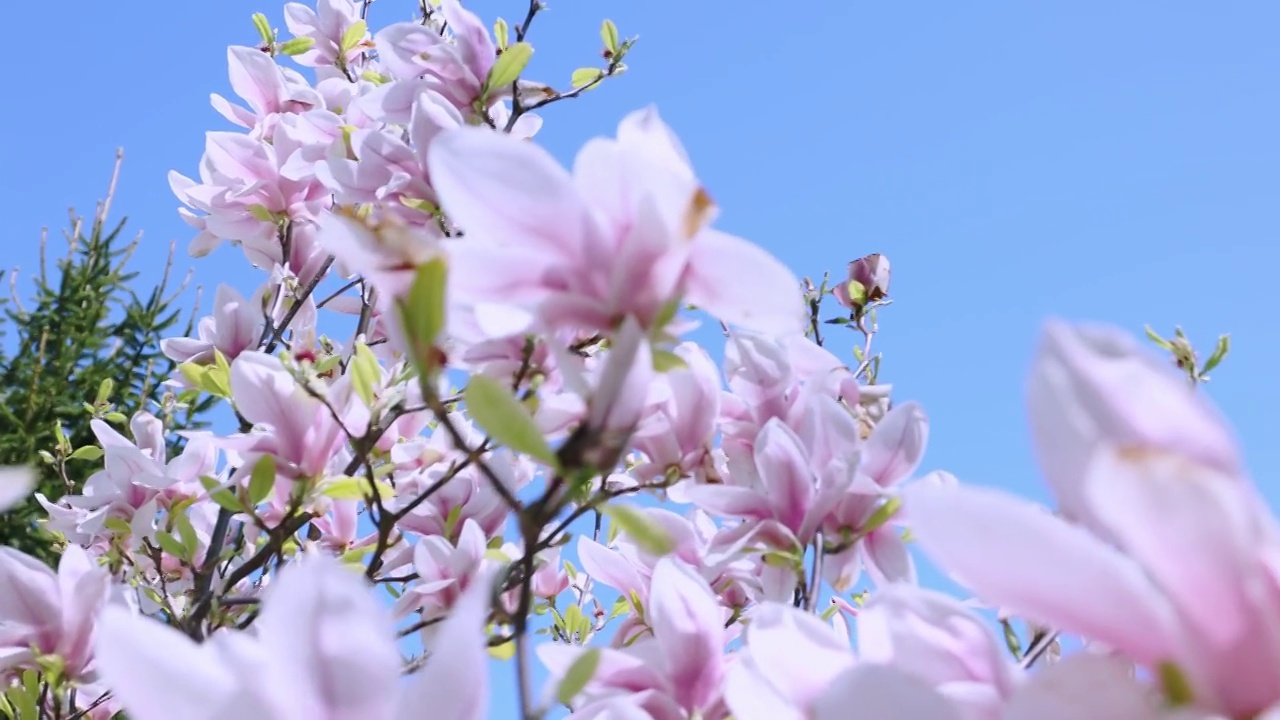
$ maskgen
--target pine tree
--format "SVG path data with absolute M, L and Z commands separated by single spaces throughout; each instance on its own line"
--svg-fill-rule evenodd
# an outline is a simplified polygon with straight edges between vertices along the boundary
M 169 286 L 173 247 L 161 282 L 142 296 L 130 286 L 139 275 L 127 268 L 141 236 L 128 243 L 121 241 L 126 219 L 108 227 L 107 220 L 123 157 L 119 151 L 108 191 L 88 224 L 71 210 L 66 255 L 56 261 L 56 274 L 47 271 L 48 232 L 42 233 L 40 267 L 33 296 L 24 302 L 16 291 L 17 272 L 10 283 L 15 288 L 11 301 L 5 301 L 0 330 L 0 465 L 33 465 L 41 471 L 39 490 L 51 500 L 80 489 L 87 478 L 101 466 L 89 422 L 96 416 L 125 432 L 128 418 L 143 408 L 165 419 L 170 430 L 193 429 L 206 425 L 199 417 L 213 405 L 211 397 L 195 407 L 181 406 L 161 384 L 175 367 L 160 351 L 161 338 L 191 333 L 192 319 L 179 328 L 181 312 L 174 302 L 187 286 L 185 281 L 171 292 Z M 0 546 L 10 546 L 52 562 L 57 555 L 46 533 L 38 524 L 44 509 L 33 499 L 0 518 Z

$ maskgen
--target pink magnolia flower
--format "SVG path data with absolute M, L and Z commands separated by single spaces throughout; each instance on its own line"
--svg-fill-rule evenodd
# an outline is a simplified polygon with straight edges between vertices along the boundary
M 187 207 L 206 214 L 199 217 L 186 210 L 181 210 L 184 220 L 202 232 L 191 242 L 190 251 L 193 256 L 204 256 L 225 239 L 242 245 L 251 256 L 255 254 L 281 261 L 278 217 L 313 221 L 330 202 L 329 191 L 311 175 L 300 177 L 285 170 L 291 155 L 301 149 L 285 141 L 283 132 L 280 147 L 247 135 L 228 132 L 209 132 L 206 137 L 206 151 L 200 165 L 199 182 L 173 171 L 169 176 L 171 189 Z
M 1241 475 L 1243 463 L 1232 432 L 1203 393 L 1193 392 L 1185 379 L 1119 329 L 1087 325 L 1071 325 L 1054 320 L 1045 325 L 1028 386 L 1028 404 L 1032 436 L 1045 479 L 1054 493 L 1064 516 L 1095 527 L 1081 478 L 1096 455 L 1109 447 L 1143 447 L 1172 451 L 1194 459 L 1229 476 Z
M 724 626 L 724 613 L 707 583 L 685 564 L 673 559 L 663 559 L 656 565 L 646 618 L 653 634 L 640 638 L 624 649 L 589 650 L 600 653 L 597 670 L 575 704 L 588 717 L 592 703 L 617 699 L 619 693 L 631 696 L 624 701 L 645 711 L 651 718 L 666 719 L 684 718 L 694 714 L 713 720 L 728 716 L 720 699 L 724 668 L 724 647 L 729 638 Z M 560 645 L 539 646 L 538 652 L 557 684 L 584 649 Z
M 413 548 L 413 568 L 419 580 L 407 590 L 396 603 L 394 614 L 400 617 L 419 610 L 424 620 L 444 616 L 463 594 L 482 569 L 485 557 L 487 539 L 479 526 L 471 519 L 462 522 L 462 529 L 456 546 L 443 536 L 435 535 L 421 538 Z
M 294 61 L 304 66 L 317 67 L 333 65 L 338 62 L 341 41 L 345 32 L 360 19 L 359 6 L 349 0 L 318 0 L 315 11 L 303 4 L 294 2 L 286 3 L 284 9 L 286 27 L 296 37 L 306 37 L 314 40 L 314 45 L 307 51 L 291 57 Z M 364 51 L 358 44 L 345 53 L 341 60 L 348 65 Z M 367 32 L 362 40 L 369 37 Z
M 633 470 L 636 480 L 648 482 L 671 475 L 679 476 L 703 474 L 709 463 L 710 444 L 715 434 L 721 393 L 719 372 L 706 352 L 694 343 L 685 342 L 676 347 L 675 354 L 685 363 L 685 367 L 672 370 L 657 376 L 650 388 L 649 406 L 634 439 L 635 448 L 644 454 L 647 461 Z
M 452 42 L 435 29 L 416 22 L 404 22 L 391 25 L 378 32 L 374 39 L 383 67 L 394 77 L 403 82 L 425 77 L 427 86 L 442 94 L 454 107 L 470 116 L 478 102 L 487 107 L 512 94 L 509 86 L 485 89 L 486 80 L 498 54 L 485 24 L 456 0 L 443 0 L 438 4 L 453 38 Z M 544 85 L 521 80 L 521 97 L 544 95 L 549 91 Z
M 915 582 L 916 576 L 914 564 L 901 533 L 901 523 L 877 515 L 885 512 L 885 504 L 897 495 L 895 486 L 911 477 L 922 459 L 928 436 L 928 418 L 917 403 L 908 402 L 894 407 L 876 428 L 863 446 L 857 472 L 865 481 L 843 495 L 823 525 L 825 544 L 829 547 L 839 547 L 841 551 L 827 555 L 824 565 L 825 577 L 837 592 L 843 592 L 857 582 L 864 564 L 877 584 L 900 581 Z
M 170 338 L 161 341 L 161 348 L 165 355 L 176 362 L 195 362 L 201 364 L 212 364 L 215 351 L 221 352 L 229 361 L 233 360 L 242 352 L 255 346 L 260 339 L 263 316 L 263 310 L 260 303 L 256 305 L 248 301 L 235 289 L 225 284 L 220 284 L 215 295 L 213 315 L 202 318 L 197 327 L 197 338 Z
M 823 396 L 839 400 L 853 407 L 859 402 L 861 390 L 852 372 L 830 352 L 798 333 L 775 337 L 757 333 L 734 331 L 730 336 L 725 352 L 725 372 L 729 388 L 722 398 L 721 421 L 727 447 L 737 445 L 749 448 L 762 427 L 772 418 L 781 419 L 798 431 L 812 398 Z M 855 443 L 860 433 L 855 432 L 848 440 Z
M 1080 428 L 1086 420 L 1097 421 L 1090 436 L 1066 431 L 1059 436 L 1064 448 L 1049 447 L 1044 456 L 1068 462 L 1075 475 L 1053 468 L 1054 488 L 1067 488 L 1078 516 L 1087 517 L 1097 533 L 1049 514 L 1037 506 L 988 489 L 919 484 L 903 493 L 915 536 L 933 558 L 983 599 L 1036 622 L 1101 643 L 1166 678 L 1178 675 L 1193 693 L 1193 707 L 1237 717 L 1251 717 L 1280 701 L 1272 671 L 1280 662 L 1280 553 L 1275 525 L 1245 478 L 1228 471 L 1236 460 L 1227 430 L 1213 416 L 1196 413 L 1198 403 L 1166 381 L 1164 369 L 1118 358 L 1113 346 L 1092 350 L 1074 345 L 1071 363 L 1052 353 L 1037 359 L 1037 377 L 1056 377 L 1059 388 L 1068 388 L 1054 411 L 1047 404 L 1037 407 L 1045 427 Z M 1071 335 L 1063 326 L 1049 326 L 1055 342 Z M 1063 448 L 1088 451 L 1087 463 L 1079 463 Z
M 231 88 L 249 105 L 248 109 L 230 102 L 220 95 L 214 93 L 210 98 L 214 109 L 234 124 L 254 130 L 258 134 L 270 137 L 274 117 L 281 113 L 296 113 L 323 106 L 321 97 L 298 72 L 277 65 L 273 58 L 256 48 L 244 46 L 233 46 L 228 49 L 228 58 Z
M 720 516 L 738 518 L 755 523 L 768 523 L 781 528 L 786 538 L 779 549 L 799 548 L 808 544 L 836 507 L 836 503 L 850 491 L 857 479 L 858 455 L 857 432 L 853 417 L 838 401 L 826 396 L 817 396 L 807 405 L 804 419 L 795 422 L 805 434 L 803 438 L 779 417 L 770 418 L 756 436 L 749 451 L 740 446 L 728 448 L 730 473 L 727 483 L 696 486 L 688 490 L 689 497 L 700 507 Z M 751 524 L 743 525 L 743 532 L 749 532 Z
M 231 366 L 231 391 L 238 411 L 244 418 L 259 428 L 256 432 L 232 437 L 222 442 L 244 454 L 243 463 L 233 480 L 248 476 L 258 458 L 265 454 L 274 455 L 278 476 L 290 478 L 315 477 L 322 473 L 345 441 L 341 426 L 324 402 L 309 394 L 298 383 L 278 358 L 260 352 L 245 352 Z M 345 409 L 339 405 L 338 413 Z
M 20 669 L 37 667 L 36 661 L 47 654 L 59 657 L 67 677 L 79 679 L 91 670 L 93 643 L 96 617 L 108 594 L 110 575 L 78 546 L 70 545 L 63 551 L 56 574 L 40 561 L 10 548 L 0 548 L 0 586 L 5 590 L 0 595 L 0 678 Z
M 13 467 L 0 468 L 0 514 L 19 504 L 29 497 L 35 486 L 36 476 L 29 468 Z
M 707 228 L 716 206 L 701 187 L 678 141 L 652 108 L 626 116 L 619 127 L 617 139 L 594 139 L 579 153 L 571 176 L 544 149 L 483 128 L 463 127 L 440 134 L 427 154 L 431 178 L 445 211 L 467 236 L 450 244 L 452 295 L 457 302 L 503 309 L 489 331 L 497 336 L 521 332 L 537 319 L 548 328 L 571 327 L 612 332 L 623 318 L 633 316 L 648 331 L 664 320 L 664 309 L 683 298 L 729 323 L 773 331 L 800 331 L 804 313 L 796 279 L 784 266 L 754 244 Z
M 443 720 L 479 720 L 486 716 L 488 695 L 486 639 L 482 633 L 488 614 L 488 583 L 478 581 L 459 603 L 431 645 L 432 661 L 407 684 L 402 684 L 394 624 L 363 581 L 326 556 L 307 556 L 285 568 L 266 593 L 254 636 L 230 631 L 216 632 L 205 644 L 197 644 L 177 630 L 119 607 L 109 607 L 101 617 L 96 648 L 99 672 L 132 719 L 151 720 L 251 717 L 266 720 L 300 720 L 307 718 L 409 719 L 419 717 L 428 706 L 433 717 Z

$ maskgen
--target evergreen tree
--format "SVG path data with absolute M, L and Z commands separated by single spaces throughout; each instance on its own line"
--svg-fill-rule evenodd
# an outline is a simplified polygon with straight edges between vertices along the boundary
M 86 227 L 85 219 L 71 210 L 66 254 L 56 261 L 56 273 L 47 268 L 48 232 L 42 235 L 40 267 L 33 296 L 24 301 L 17 293 L 15 271 L 13 299 L 5 302 L 0 329 L 0 465 L 34 465 L 41 473 L 38 490 L 53 501 L 69 491 L 77 491 L 95 468 L 102 468 L 89 422 L 96 416 L 127 434 L 128 418 L 143 408 L 165 419 L 169 429 L 193 429 L 205 425 L 198 417 L 212 405 L 212 397 L 195 406 L 182 406 L 161 385 L 175 367 L 160 351 L 161 338 L 190 333 L 192 320 L 182 329 L 176 299 L 186 287 L 186 281 L 171 292 L 169 287 L 173 250 L 160 283 L 142 295 L 130 287 L 138 273 L 126 269 L 141 236 L 129 242 L 122 241 L 125 219 L 109 227 L 107 220 L 123 156 L 118 153 L 108 192 Z M 57 555 L 38 522 L 45 512 L 34 499 L 0 517 L 0 546 L 10 546 L 51 562 Z

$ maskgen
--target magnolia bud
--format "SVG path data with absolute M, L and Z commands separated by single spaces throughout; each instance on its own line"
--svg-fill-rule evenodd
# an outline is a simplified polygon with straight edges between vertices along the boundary
M 890 262 L 883 254 L 875 253 L 849 263 L 848 268 L 848 279 L 834 288 L 833 293 L 841 304 L 856 312 L 860 310 L 868 304 L 887 297 L 890 277 Z

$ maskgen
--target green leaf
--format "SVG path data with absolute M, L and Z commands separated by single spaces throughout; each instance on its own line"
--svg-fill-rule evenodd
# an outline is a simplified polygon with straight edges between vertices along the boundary
M 606 505 L 599 510 L 606 516 L 643 550 L 652 555 L 660 557 L 670 554 L 675 548 L 675 541 L 665 529 L 648 518 L 642 511 L 626 505 Z
M 569 704 L 578 694 L 582 692 L 598 670 L 600 659 L 600 652 L 598 648 L 593 648 L 584 652 L 575 659 L 566 672 L 557 689 L 557 700 L 563 704 Z
M 631 611 L 631 606 L 627 598 L 621 596 L 616 599 L 614 604 L 608 617 L 609 620 L 612 620 Z
M 1206 375 L 1211 371 L 1217 367 L 1226 356 L 1230 349 L 1230 342 L 1229 335 L 1224 334 L 1219 337 L 1213 353 L 1206 361 L 1201 371 L 1201 375 Z
M 290 57 L 302 54 L 312 49 L 315 44 L 314 38 L 308 37 L 296 37 L 279 45 L 279 52 Z
M 343 56 L 354 48 L 360 43 L 367 31 L 367 23 L 363 20 L 358 20 L 346 29 L 342 36 L 340 44 L 340 51 Z
M 482 94 L 487 95 L 497 88 L 506 87 L 517 81 L 529 62 L 533 53 L 533 47 L 528 42 L 519 42 L 505 49 L 492 66 L 487 77 Z
M 381 368 L 376 357 L 364 342 L 357 342 L 351 361 L 348 368 L 352 375 L 352 383 L 355 390 L 366 406 L 372 408 L 375 400 L 375 388 L 381 377 Z
M 605 48 L 612 54 L 617 54 L 619 47 L 619 36 L 617 27 L 613 21 L 606 19 L 601 24 L 600 35 Z
M 110 378 L 104 378 L 100 384 L 95 400 L 95 405 L 101 405 L 107 402 L 114 389 L 114 381 Z
M 78 459 L 94 461 L 99 459 L 103 456 L 104 452 L 100 447 L 94 446 L 85 446 L 75 450 L 70 456 L 71 459 Z
M 184 556 L 194 557 L 194 552 L 198 544 L 198 538 L 194 528 L 188 515 L 184 511 L 176 514 L 172 515 L 174 525 L 184 549 Z
M 209 492 L 209 497 L 222 508 L 232 512 L 241 513 L 246 511 L 243 505 L 237 497 L 229 490 L 225 488 L 220 488 L 216 479 L 204 475 L 200 480 L 206 491 Z
M 1144 328 L 1146 335 L 1150 340 L 1165 350 L 1172 350 L 1172 346 L 1170 342 L 1166 340 L 1159 335 L 1147 324 Z
M 680 369 L 684 369 L 688 367 L 684 360 L 680 356 L 673 352 L 666 350 L 654 350 L 652 354 L 654 370 L 660 373 L 665 373 L 672 370 Z
M 496 47 L 500 50 L 506 50 L 509 43 L 509 29 L 508 24 L 503 18 L 499 17 L 495 22 L 494 27 L 494 35 L 496 43 Z
M 603 71 L 598 68 L 584 67 L 574 71 L 571 77 L 571 85 L 575 89 L 589 85 L 595 82 L 603 76 Z
M 1195 696 L 1190 683 L 1185 674 L 1178 666 L 1171 662 L 1161 662 L 1157 669 L 1158 680 L 1168 705 L 1175 708 L 1189 705 L 1195 701 Z
M 273 223 L 277 221 L 277 216 L 265 206 L 261 204 L 253 204 L 248 207 L 251 216 L 260 221 L 265 222 Z
M 876 508 L 872 515 L 864 522 L 861 531 L 865 534 L 870 533 L 880 528 L 895 516 L 901 508 L 902 502 L 899 497 L 890 497 L 886 501 Z
M 275 483 L 277 470 L 275 459 L 272 455 L 262 455 L 252 468 L 248 490 L 248 499 L 250 504 L 255 506 L 263 502 L 270 493 Z
M 261 38 L 264 45 L 272 45 L 274 42 L 274 36 L 268 20 L 264 14 L 259 12 L 253 14 L 251 19 Z
M 522 403 L 517 400 L 505 386 L 492 378 L 478 374 L 472 375 L 464 392 L 464 400 L 471 417 L 478 425 L 498 443 L 518 452 L 526 454 L 553 468 L 558 464 L 554 453 Z
M 186 560 L 186 550 L 182 544 L 169 533 L 161 532 L 157 532 L 155 536 L 160 548 L 167 554 L 181 560 Z
M 497 660 L 504 661 L 509 661 L 514 657 L 515 651 L 515 646 L 514 641 L 509 641 L 500 645 L 490 647 L 488 651 L 491 657 Z
M 132 529 L 128 522 L 119 517 L 109 517 L 104 522 L 104 526 L 108 529 L 118 534 L 125 535 L 131 534 Z
M 335 478 L 325 483 L 320 489 L 320 494 L 326 497 L 339 500 L 364 500 L 369 493 L 370 486 L 367 479 L 348 476 Z M 395 496 L 394 490 L 387 482 L 377 482 L 375 486 L 381 500 Z
M 433 370 L 435 342 L 445 326 L 445 294 L 447 282 L 447 266 L 444 257 L 437 257 L 418 267 L 406 301 L 400 302 L 401 322 L 410 343 L 415 361 L 420 363 L 420 371 Z

